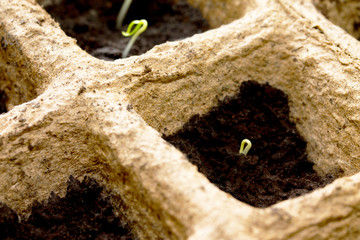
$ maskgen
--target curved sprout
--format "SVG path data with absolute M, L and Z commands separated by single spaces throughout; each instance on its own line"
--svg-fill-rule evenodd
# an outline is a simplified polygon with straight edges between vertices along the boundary
M 128 37 L 132 36 L 132 37 L 125 48 L 122 54 L 122 58 L 126 58 L 130 50 L 138 36 L 142 33 L 147 29 L 148 23 L 145 19 L 141 19 L 143 20 L 135 20 L 130 23 L 128 27 L 126 32 L 122 31 L 122 35 L 126 37 Z M 137 25 L 135 27 L 132 31 L 132 28 L 134 25 L 135 24 Z
M 116 23 L 116 27 L 118 30 L 122 30 L 121 29 L 123 22 L 124 19 L 130 6 L 132 2 L 132 0 L 125 0 L 123 3 L 121 8 L 117 16 Z
M 247 154 L 250 149 L 252 145 L 251 141 L 247 139 L 244 139 L 241 143 L 241 148 L 240 146 L 239 154 L 247 155 Z M 247 145 L 244 149 L 244 145 L 247 144 Z

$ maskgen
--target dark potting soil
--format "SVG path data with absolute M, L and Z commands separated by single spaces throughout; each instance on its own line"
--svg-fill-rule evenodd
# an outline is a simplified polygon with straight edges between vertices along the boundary
M 62 0 L 59 4 L 45 7 L 49 14 L 56 20 L 67 35 L 76 38 L 79 46 L 92 55 L 101 59 L 109 60 L 113 60 L 121 58 L 121 54 L 130 39 L 122 36 L 121 32 L 115 28 L 115 23 L 117 15 L 122 5 L 123 0 L 108 0 L 104 1 L 92 0 Z M 204 20 L 199 11 L 189 6 L 185 0 L 179 0 L 176 4 L 174 0 L 159 0 L 155 1 L 141 0 L 133 0 L 125 19 L 122 31 L 126 31 L 127 25 L 133 20 L 147 19 L 149 25 L 146 31 L 139 36 L 128 56 L 141 54 L 149 50 L 156 45 L 169 41 L 181 39 L 205 31 L 209 29 L 207 22 Z
M 254 81 L 243 82 L 237 96 L 226 99 L 204 116 L 195 115 L 185 124 L 181 130 L 170 136 L 164 136 L 165 139 L 186 154 L 190 162 L 196 165 L 201 173 L 222 190 L 229 193 L 237 199 L 256 207 L 267 207 L 280 201 L 305 194 L 317 188 L 322 187 L 334 180 L 333 176 L 321 177 L 313 170 L 313 163 L 308 161 L 306 153 L 306 144 L 297 131 L 294 124 L 289 119 L 289 112 L 287 96 L 279 90 L 273 88 L 267 84 L 261 85 Z M 252 147 L 246 156 L 238 154 L 242 139 L 249 139 L 252 143 Z
M 104 195 L 103 188 L 93 179 L 86 177 L 82 183 L 78 181 L 71 176 L 68 182 L 67 193 L 65 197 L 61 198 L 52 193 L 48 200 L 42 203 L 36 202 L 33 204 L 30 217 L 25 221 L 19 221 L 18 215 L 6 205 L 0 202 L 0 239 L 31 239 L 33 240 L 46 239 L 118 239 L 125 240 L 136 239 L 131 233 L 130 229 L 125 220 L 115 216 L 108 196 Z
M 7 96 L 5 92 L 6 91 L 0 90 L 0 114 L 2 113 L 6 113 L 7 111 L 6 104 Z

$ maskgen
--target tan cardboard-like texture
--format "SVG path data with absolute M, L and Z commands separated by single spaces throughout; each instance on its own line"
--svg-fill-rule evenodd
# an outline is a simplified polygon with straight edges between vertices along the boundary
M 67 37 L 43 9 L 33 0 L 0 0 L 0 35 L 1 41 L 0 64 L 0 86 L 9 95 L 9 112 L 0 116 L 0 200 L 26 216 L 31 201 L 47 199 L 51 191 L 64 195 L 69 174 L 81 179 L 86 175 L 93 176 L 111 191 L 114 207 L 121 199 L 130 207 L 125 214 L 133 222 L 134 232 L 142 239 L 347 239 L 359 235 L 359 183 L 359 109 L 360 87 L 359 42 L 323 17 L 310 1 L 271 0 L 265 1 L 214 1 L 191 0 L 191 4 L 200 8 L 214 29 L 180 41 L 165 43 L 140 56 L 117 60 L 112 63 L 95 59 L 80 49 L 72 38 Z M 265 209 L 257 209 L 242 203 L 216 188 L 187 161 L 185 156 L 161 138 L 162 133 L 169 134 L 179 129 L 192 115 L 206 112 L 226 96 L 234 94 L 242 82 L 250 79 L 269 84 L 282 90 L 289 96 L 291 116 L 301 134 L 308 143 L 307 151 L 319 174 L 335 173 L 340 178 L 328 186 L 305 196 L 285 201 Z

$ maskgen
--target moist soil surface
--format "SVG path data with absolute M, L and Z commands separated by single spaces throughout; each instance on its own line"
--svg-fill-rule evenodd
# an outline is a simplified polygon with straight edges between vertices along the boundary
M 170 136 L 163 137 L 187 155 L 189 161 L 196 165 L 199 171 L 205 175 L 208 179 L 222 190 L 230 194 L 237 199 L 256 207 L 267 207 L 280 201 L 299 196 L 307 193 L 317 188 L 322 187 L 334 180 L 333 176 L 320 177 L 313 169 L 313 163 L 308 161 L 306 153 L 306 144 L 297 131 L 295 126 L 289 119 L 289 112 L 287 96 L 279 90 L 273 88 L 267 84 L 261 85 L 254 81 L 249 81 L 242 84 L 238 95 L 232 98 L 227 98 L 216 107 L 203 116 L 195 115 L 185 124 L 181 130 Z M 239 154 L 239 149 L 243 139 L 249 139 L 252 143 L 252 147 L 246 156 Z
M 115 239 L 127 240 L 136 239 L 131 233 L 131 231 L 125 219 L 121 216 L 117 217 L 114 215 L 113 208 L 109 200 L 109 196 L 107 196 L 102 187 L 93 179 L 85 177 L 84 182 L 79 182 L 71 176 L 68 182 L 67 195 L 62 199 L 53 193 L 52 193 L 48 200 L 42 203 L 34 202 L 31 211 L 30 217 L 24 221 L 20 221 L 18 215 L 5 204 L 0 203 L 0 239 L 31 239 L 35 240 L 44 239 Z
M 104 1 L 92 0 L 60 0 L 58 4 L 52 5 L 44 5 L 44 7 L 52 17 L 56 20 L 67 35 L 76 38 L 79 46 L 90 54 L 98 58 L 106 60 L 113 60 L 121 58 L 122 52 L 130 39 L 122 36 L 121 32 L 115 28 L 115 23 L 117 15 L 122 5 L 123 1 L 119 0 L 108 0 Z M 159 0 L 155 1 L 141 0 L 133 0 L 125 19 L 122 31 L 126 31 L 128 24 L 133 20 L 147 19 L 149 25 L 146 31 L 139 36 L 128 56 L 142 54 L 149 50 L 156 45 L 169 41 L 179 40 L 207 30 L 209 29 L 207 22 L 204 20 L 199 11 L 189 6 L 185 0 L 180 0 L 176 2 L 173 0 Z

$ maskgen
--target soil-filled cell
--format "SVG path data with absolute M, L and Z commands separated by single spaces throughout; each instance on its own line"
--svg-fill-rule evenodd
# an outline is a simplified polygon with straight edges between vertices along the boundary
M 334 177 L 328 176 L 322 179 L 313 169 L 313 163 L 307 160 L 306 149 L 306 144 L 297 131 L 295 126 L 289 119 L 289 112 L 287 96 L 279 90 L 272 88 L 269 84 L 261 85 L 253 81 L 249 81 L 242 84 L 237 96 L 226 99 L 204 116 L 195 115 L 185 124 L 181 130 L 170 136 L 163 137 L 186 154 L 190 162 L 196 165 L 201 173 L 222 190 L 229 193 L 237 199 L 244 202 L 257 207 L 267 207 L 280 201 L 307 193 L 332 181 Z M 249 139 L 252 143 L 252 147 L 246 156 L 239 153 L 239 148 L 243 139 Z
M 115 239 L 130 240 L 137 239 L 132 234 L 129 226 L 124 217 L 120 215 L 119 217 L 115 216 L 110 200 L 101 186 L 93 179 L 85 177 L 84 181 L 80 182 L 72 177 L 69 178 L 66 197 L 62 198 L 52 193 L 47 201 L 41 203 L 34 202 L 31 210 L 31 214 L 28 219 L 22 221 L 13 210 L 4 204 L 0 203 L 0 229 L 5 229 L 5 231 L 0 231 L 0 238 L 3 239 Z
M 122 5 L 122 1 L 109 0 L 107 1 L 80 1 L 61 0 L 58 4 L 44 6 L 45 8 L 60 25 L 66 34 L 77 39 L 78 45 L 92 55 L 101 59 L 110 60 L 120 59 L 122 53 L 130 39 L 123 36 L 120 31 L 115 27 L 117 15 Z M 176 2 L 168 0 L 154 1 L 134 0 L 131 4 L 124 20 L 124 24 L 120 30 L 125 31 L 129 23 L 133 20 L 147 19 L 149 25 L 146 31 L 139 36 L 135 42 L 128 56 L 142 54 L 149 50 L 156 45 L 169 41 L 179 40 L 207 30 L 209 28 L 207 22 L 202 17 L 199 11 L 189 6 L 185 0 L 181 0 Z

